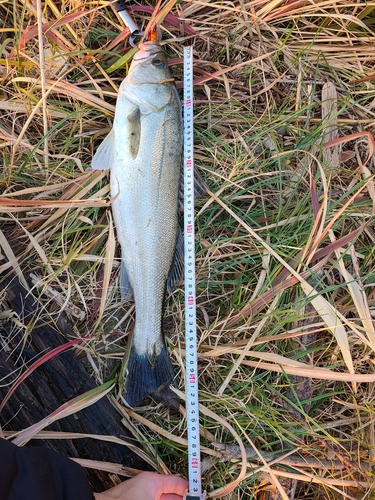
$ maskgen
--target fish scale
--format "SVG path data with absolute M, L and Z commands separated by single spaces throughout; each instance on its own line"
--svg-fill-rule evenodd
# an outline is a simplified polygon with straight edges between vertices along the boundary
M 170 406 L 177 406 L 178 400 L 170 388 L 174 375 L 162 330 L 162 314 L 165 291 L 179 277 L 173 263 L 182 259 L 177 254 L 183 246 L 177 245 L 179 238 L 178 213 L 178 196 L 181 172 L 182 138 L 182 124 L 180 99 L 170 75 L 166 59 L 159 44 L 145 41 L 140 47 L 119 90 L 113 129 L 99 148 L 93 159 L 92 166 L 98 169 L 111 168 L 111 186 L 112 210 L 121 249 L 121 270 L 120 283 L 122 299 L 134 299 L 136 316 L 131 345 L 128 349 L 125 378 L 125 399 L 130 406 L 138 406 L 149 393 Z

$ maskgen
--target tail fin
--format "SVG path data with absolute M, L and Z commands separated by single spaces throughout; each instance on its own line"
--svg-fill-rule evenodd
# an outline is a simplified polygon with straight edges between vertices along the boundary
M 170 385 L 175 385 L 173 381 L 174 377 L 174 373 L 169 355 L 165 345 L 159 355 L 154 358 L 151 366 L 149 356 L 138 354 L 133 344 L 132 345 L 126 368 L 125 389 L 124 397 L 129 406 L 134 407 L 139 405 L 147 395 L 151 395 L 167 406 L 178 410 L 179 400 L 175 393 L 170 389 Z

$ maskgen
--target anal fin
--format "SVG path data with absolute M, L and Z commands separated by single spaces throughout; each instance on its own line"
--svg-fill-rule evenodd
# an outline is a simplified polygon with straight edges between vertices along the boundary
M 121 261 L 120 274 L 120 283 L 121 301 L 125 300 L 134 301 L 133 290 L 130 282 L 128 273 L 125 265 L 123 261 Z

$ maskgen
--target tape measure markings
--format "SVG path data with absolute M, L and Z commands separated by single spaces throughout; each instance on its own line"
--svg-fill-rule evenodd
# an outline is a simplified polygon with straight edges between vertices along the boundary
M 192 46 L 184 47 L 184 130 L 183 134 L 184 150 L 184 247 L 185 269 L 185 332 L 186 354 L 186 411 L 188 442 L 188 458 L 189 490 L 186 496 L 186 500 L 199 500 L 203 499 L 201 481 L 201 467 L 199 421 L 197 353 L 196 314 L 195 256 L 194 202 L 194 145 L 193 122 L 193 51 Z

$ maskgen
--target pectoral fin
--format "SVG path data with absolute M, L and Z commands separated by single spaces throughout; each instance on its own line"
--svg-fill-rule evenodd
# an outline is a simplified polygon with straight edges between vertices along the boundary
M 115 135 L 113 129 L 110 132 L 99 146 L 92 160 L 91 165 L 92 169 L 101 170 L 107 170 L 111 168 L 113 164 L 114 152 L 114 143 Z
M 129 147 L 129 152 L 133 159 L 137 157 L 139 149 L 141 133 L 141 111 L 137 106 L 132 112 L 128 114 L 127 118 L 128 122 L 129 135 L 128 139 Z

